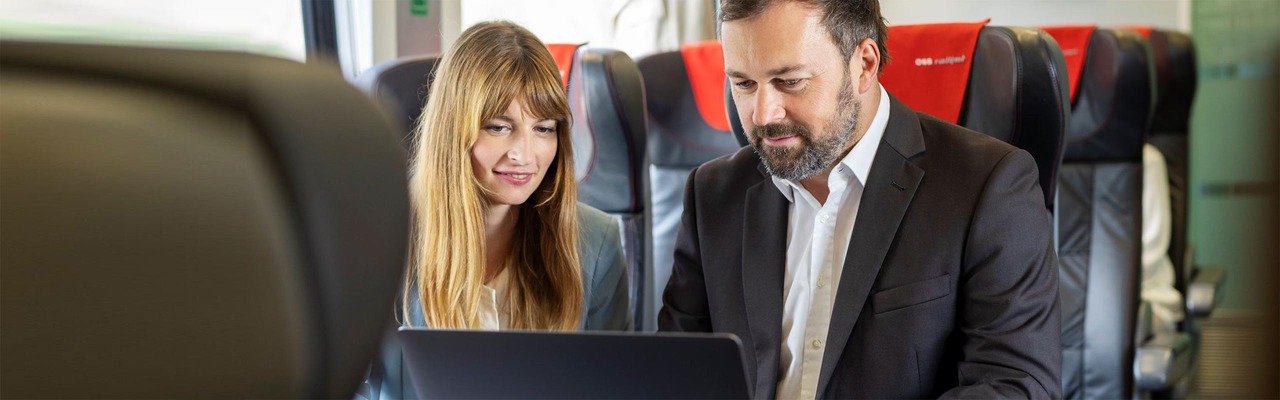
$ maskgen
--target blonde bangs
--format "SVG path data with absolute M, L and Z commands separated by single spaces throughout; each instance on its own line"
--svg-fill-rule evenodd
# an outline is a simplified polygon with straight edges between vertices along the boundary
M 504 114 L 513 101 L 518 101 L 532 117 L 557 120 L 557 156 L 534 195 L 521 206 L 516 239 L 507 261 L 515 286 L 510 300 L 513 328 L 571 330 L 579 326 L 583 292 L 578 245 L 577 197 L 572 154 L 570 109 L 557 66 L 546 47 L 526 30 L 508 22 L 484 22 L 467 29 L 440 62 L 422 117 L 417 124 L 410 186 L 414 215 L 413 242 L 402 302 L 402 316 L 409 316 L 412 308 L 420 308 L 427 326 L 442 328 L 478 328 L 478 314 L 485 263 L 484 221 L 488 200 L 471 167 L 470 154 L 485 121 Z
M 485 77 L 484 81 L 489 90 L 481 91 L 495 94 L 484 102 L 482 109 L 485 120 L 502 115 L 511 103 L 518 100 L 523 108 L 533 117 L 557 120 L 559 129 L 567 131 L 567 126 L 571 122 L 569 109 L 563 84 L 558 78 L 559 73 L 554 61 L 549 56 L 543 59 L 537 53 L 517 60 L 507 60 Z M 548 72 L 553 72 L 555 79 L 547 79 Z

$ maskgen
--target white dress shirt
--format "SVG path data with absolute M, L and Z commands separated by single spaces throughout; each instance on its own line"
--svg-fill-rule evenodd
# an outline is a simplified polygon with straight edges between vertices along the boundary
M 482 287 L 483 297 L 479 305 L 479 312 L 481 323 L 480 330 L 499 330 L 508 328 L 510 324 L 509 310 L 504 305 L 508 298 L 509 281 L 506 267 L 501 272 Z
M 828 177 L 829 195 L 823 205 L 799 183 L 774 177 L 773 182 L 790 203 L 787 242 L 786 273 L 784 283 L 784 310 L 782 324 L 782 337 L 776 397 L 782 399 L 814 399 L 835 298 L 865 184 L 889 119 L 889 96 L 881 85 L 879 105 L 865 135 L 836 166 Z

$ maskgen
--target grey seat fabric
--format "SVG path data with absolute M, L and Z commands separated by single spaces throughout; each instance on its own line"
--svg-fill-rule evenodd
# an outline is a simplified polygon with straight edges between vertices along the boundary
M 647 124 L 644 85 L 636 63 L 622 51 L 581 45 L 574 53 L 568 84 L 568 98 L 574 121 L 572 131 L 579 200 L 611 215 L 620 221 L 621 237 L 631 285 L 629 292 L 633 307 L 633 316 L 641 315 L 649 290 L 647 285 L 653 273 L 651 254 L 651 222 L 649 200 L 649 182 L 646 157 Z
M 0 160 L 4 173 L 2 247 L 2 396 L 22 398 L 265 397 L 351 397 L 391 315 L 406 249 L 408 205 L 403 156 L 389 124 L 365 96 L 332 73 L 285 60 L 234 53 L 6 41 L 1 44 Z
M 652 277 L 645 284 L 648 289 L 644 296 L 647 300 L 642 313 L 637 315 L 642 330 L 656 330 L 656 311 L 661 308 L 661 292 L 670 276 L 677 230 L 683 211 L 684 190 L 689 171 L 703 163 L 738 150 L 741 146 L 729 131 L 715 128 L 701 115 L 687 68 L 712 67 L 687 64 L 681 51 L 669 51 L 647 56 L 637 61 L 641 74 L 651 78 L 644 81 L 648 111 L 648 146 L 652 215 Z
M 1134 364 L 1136 324 L 1138 320 L 1141 231 L 1142 146 L 1146 135 L 1153 97 L 1147 41 L 1136 33 L 1122 30 L 1097 29 L 1090 39 L 1069 124 L 1063 166 L 1059 175 L 1059 225 L 1060 293 L 1063 317 L 1063 392 L 1065 398 L 1128 398 L 1134 394 Z

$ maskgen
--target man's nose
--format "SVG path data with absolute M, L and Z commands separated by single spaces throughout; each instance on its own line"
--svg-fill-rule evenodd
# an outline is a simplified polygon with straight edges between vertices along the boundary
M 755 109 L 752 115 L 752 121 L 755 126 L 762 126 L 783 120 L 786 115 L 780 94 L 781 93 L 762 87 L 755 92 Z

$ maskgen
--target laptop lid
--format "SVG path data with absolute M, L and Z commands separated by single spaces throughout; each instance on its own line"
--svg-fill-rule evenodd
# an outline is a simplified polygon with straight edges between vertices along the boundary
M 397 333 L 412 382 L 419 398 L 518 398 L 533 399 L 556 398 L 632 399 L 717 398 L 748 398 L 749 392 L 741 342 L 731 334 L 573 333 L 553 333 L 545 332 L 436 330 L 402 327 Z

